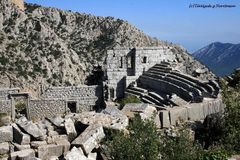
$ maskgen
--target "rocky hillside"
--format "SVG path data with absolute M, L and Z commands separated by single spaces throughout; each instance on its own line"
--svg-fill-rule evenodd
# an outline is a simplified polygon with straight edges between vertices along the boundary
M 1 0 L 0 3 L 0 80 L 0 87 L 19 87 L 25 90 L 37 91 L 41 84 L 57 86 L 76 85 L 84 83 L 86 76 L 90 73 L 92 65 L 97 63 L 103 66 L 106 55 L 106 50 L 116 47 L 135 47 L 150 46 L 169 45 L 146 35 L 141 31 L 125 21 L 111 17 L 102 17 L 68 11 L 64 11 L 54 8 L 47 8 L 36 5 L 29 4 L 25 4 L 25 11 L 21 10 L 12 4 L 10 0 Z M 187 54 L 185 50 L 177 46 L 175 52 L 179 52 L 179 60 L 182 60 L 184 66 L 186 71 L 191 74 L 193 70 L 199 67 L 203 67 L 201 64 L 193 60 L 191 56 Z
M 235 69 L 239 67 L 240 67 L 240 44 L 236 44 L 226 43 L 215 42 L 197 51 L 193 54 L 195 57 L 206 65 L 216 74 L 220 76 L 226 75 L 231 73 Z

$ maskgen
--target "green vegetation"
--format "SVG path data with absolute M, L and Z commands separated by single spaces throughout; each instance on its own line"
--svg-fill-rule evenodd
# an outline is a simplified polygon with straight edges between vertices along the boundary
M 19 112 L 20 112 L 26 109 L 26 104 L 25 103 L 21 101 L 17 101 L 15 105 L 16 110 Z
M 114 134 L 109 136 L 105 142 L 104 142 L 107 146 L 107 150 L 106 148 L 105 152 L 107 155 L 111 155 L 111 159 L 118 160 L 139 160 L 143 159 L 150 160 L 155 160 L 160 159 L 160 150 L 159 145 L 160 147 L 159 133 L 153 121 L 149 120 L 143 121 L 138 116 L 133 119 L 128 128 L 129 132 L 128 134 L 123 132 L 112 133 Z
M 228 151 L 232 151 L 238 153 L 239 155 L 240 151 L 240 102 L 240 71 L 235 71 L 232 77 L 233 79 L 229 81 L 225 80 L 227 79 L 222 79 L 222 81 L 223 95 L 224 101 L 226 105 L 224 121 L 224 135 L 222 140 L 225 147 Z
M 123 107 L 125 104 L 130 103 L 142 103 L 138 97 L 131 95 L 127 96 L 127 97 L 122 99 L 118 101 L 121 107 Z

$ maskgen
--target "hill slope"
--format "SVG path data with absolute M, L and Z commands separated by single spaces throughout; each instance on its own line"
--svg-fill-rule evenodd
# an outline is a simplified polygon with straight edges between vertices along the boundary
M 102 17 L 68 11 L 64 11 L 54 8 L 48 8 L 30 4 L 25 4 L 25 12 L 19 9 L 8 0 L 0 0 L 0 87 L 19 87 L 25 90 L 37 91 L 42 84 L 46 86 L 50 85 L 57 86 L 78 85 L 84 83 L 86 77 L 91 71 L 92 65 L 96 63 L 104 66 L 106 55 L 106 50 L 118 47 L 136 47 L 169 45 L 146 35 L 141 31 L 124 20 L 116 19 L 112 17 Z M 195 61 L 185 50 L 178 46 L 174 46 L 179 54 L 179 58 L 183 63 L 184 69 L 187 73 L 192 74 L 193 70 L 199 67 L 204 67 L 199 62 Z M 205 78 L 209 76 L 212 77 L 212 74 L 208 74 Z
M 195 57 L 200 61 L 206 65 L 216 74 L 220 76 L 227 75 L 225 74 L 230 74 L 235 69 L 239 67 L 240 67 L 240 44 L 236 44 L 226 43 L 215 42 L 195 52 L 193 55 Z

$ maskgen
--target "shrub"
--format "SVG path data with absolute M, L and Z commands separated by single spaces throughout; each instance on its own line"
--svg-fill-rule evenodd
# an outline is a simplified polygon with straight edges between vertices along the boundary
M 239 154 L 240 152 L 240 122 L 239 124 L 240 116 L 240 90 L 239 83 L 240 85 L 239 81 L 234 88 L 223 84 L 222 83 L 224 102 L 226 105 L 224 116 L 224 126 L 225 130 L 224 131 L 223 142 L 225 146 L 226 149 L 238 152 Z
M 161 137 L 161 143 L 162 143 L 160 151 L 161 151 L 162 159 L 165 160 L 196 160 L 200 155 L 201 150 L 202 152 L 202 147 L 190 137 L 190 131 L 187 127 L 183 127 L 176 131 L 174 136 L 169 136 L 165 134 L 164 133 Z
M 108 139 L 103 143 L 107 146 L 104 151 L 105 155 L 110 155 L 110 159 L 119 160 L 139 160 L 143 159 L 148 160 L 155 160 L 160 159 L 160 152 L 159 148 L 160 144 L 159 133 L 153 121 L 150 120 L 142 121 L 140 117 L 136 116 L 130 124 L 128 128 L 129 132 L 128 134 L 121 132 L 114 133 L 114 135 L 109 137 L 112 137 Z
M 199 160 L 227 160 L 227 159 L 229 155 L 225 150 L 219 149 L 213 149 L 209 151 L 203 151 L 201 155 L 198 159 Z
M 16 110 L 20 112 L 24 110 L 25 108 L 26 110 L 26 104 L 23 102 L 19 101 L 18 102 L 17 101 L 15 106 Z
M 142 103 L 138 97 L 131 95 L 127 96 L 127 97 L 120 100 L 119 102 L 121 107 L 123 107 L 125 104 L 130 103 Z

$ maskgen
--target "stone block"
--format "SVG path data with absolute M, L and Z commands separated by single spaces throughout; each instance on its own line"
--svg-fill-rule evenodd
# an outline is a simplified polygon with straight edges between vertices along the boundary
M 47 142 L 45 141 L 32 141 L 30 144 L 33 149 L 38 149 L 38 147 L 45 145 L 47 145 Z
M 169 114 L 171 125 L 175 125 L 179 122 L 184 122 L 188 120 L 187 109 L 184 107 L 176 107 L 169 109 Z
M 9 143 L 7 142 L 2 142 L 4 143 L 0 143 L 0 155 L 8 154 L 10 150 Z
M 101 113 L 91 112 L 82 112 L 81 114 L 77 114 L 74 118 L 76 121 L 76 122 L 87 125 L 97 125 L 102 126 L 106 128 L 114 129 L 119 130 L 125 130 L 128 125 L 129 120 L 128 120 L 127 116 L 123 115 L 110 115 Z
M 30 160 L 30 159 L 35 157 L 35 153 L 34 150 L 30 149 L 26 149 L 28 150 L 24 150 L 11 153 L 10 157 L 11 155 L 11 160 Z
M 23 133 L 20 129 L 16 124 L 12 124 L 13 129 L 14 141 L 19 144 L 22 145 L 29 144 L 30 142 L 30 136 L 27 134 Z
M 20 117 L 22 118 L 18 119 L 17 123 L 20 127 L 21 128 L 26 132 L 35 138 L 40 140 L 44 140 L 44 136 L 43 132 L 39 126 L 38 126 L 32 122 L 27 120 L 25 117 Z
M 70 142 L 67 140 L 58 140 L 58 142 L 57 140 L 55 144 L 63 147 L 63 154 L 66 155 L 70 148 Z
M 84 154 L 82 150 L 80 149 L 82 148 L 79 148 L 73 147 L 71 151 L 67 153 L 67 155 L 65 157 L 66 160 L 87 160 L 87 159 Z
M 12 126 L 2 126 L 4 127 L 0 127 L 0 143 L 5 142 L 12 142 L 13 140 L 13 131 Z
M 55 117 L 49 118 L 47 119 L 53 124 L 58 127 L 64 127 L 64 119 L 60 116 L 53 116 Z
M 43 145 L 38 147 L 38 158 L 43 159 L 41 160 L 46 160 L 53 156 L 55 156 L 60 157 L 63 153 L 63 147 L 60 145 L 50 144 L 48 145 Z
M 188 115 L 188 120 L 195 121 L 199 121 L 204 119 L 205 118 L 204 109 L 202 103 L 193 103 L 195 104 L 191 104 L 186 106 Z
M 30 144 L 24 145 L 20 145 L 16 143 L 13 143 L 15 150 L 16 151 L 20 151 L 28 149 L 32 149 L 30 147 Z
M 99 143 L 105 136 L 102 126 L 93 125 L 86 128 L 84 132 L 80 135 L 71 143 L 73 145 L 71 146 L 81 147 L 86 155 L 87 155 L 95 148 L 97 148 Z
M 76 138 L 77 134 L 74 124 L 74 121 L 73 123 L 72 119 L 69 118 L 65 120 L 64 124 L 66 132 L 68 136 L 68 140 L 71 141 L 75 138 Z
M 162 110 L 161 109 L 160 114 L 161 128 L 169 128 L 171 124 L 170 125 L 169 112 L 170 111 Z

